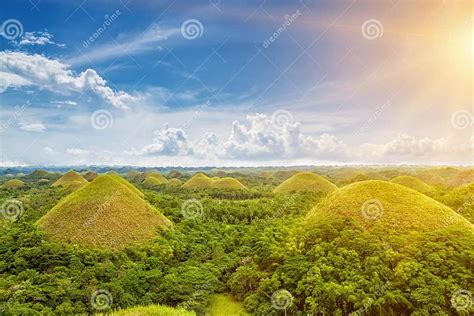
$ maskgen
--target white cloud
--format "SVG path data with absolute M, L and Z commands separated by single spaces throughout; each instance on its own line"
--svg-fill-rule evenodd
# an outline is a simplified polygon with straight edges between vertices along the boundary
M 40 123 L 20 123 L 20 128 L 25 131 L 32 132 L 43 132 L 46 128 L 44 124 Z
M 154 131 L 154 143 L 146 146 L 139 151 L 135 151 L 134 154 L 155 155 L 185 155 L 192 154 L 193 150 L 191 145 L 186 134 L 183 130 L 176 128 L 170 128 L 166 125 L 163 129 Z
M 66 151 L 66 153 L 71 155 L 76 156 L 88 155 L 91 152 L 88 150 L 77 148 L 67 148 Z
M 46 154 L 51 155 L 58 153 L 52 148 L 48 146 L 45 146 L 43 149 Z
M 41 31 L 37 32 L 25 32 L 23 36 L 16 43 L 17 46 L 25 46 L 38 45 L 43 46 L 47 44 L 55 45 L 59 47 L 66 47 L 64 46 L 66 45 L 57 43 L 52 40 L 53 39 L 53 35 L 45 31 L 44 32 Z
M 283 164 L 299 161 L 310 163 L 326 162 L 341 163 L 414 163 L 423 164 L 429 162 L 465 163 L 470 161 L 474 150 L 474 135 L 468 143 L 458 142 L 453 138 L 445 138 L 433 139 L 426 137 L 422 138 L 401 134 L 386 142 L 377 144 L 367 143 L 350 146 L 345 143 L 334 135 L 324 134 L 314 137 L 301 132 L 299 122 L 289 123 L 277 128 L 272 125 L 270 118 L 263 114 L 247 116 L 247 123 L 233 122 L 230 135 L 227 139 L 221 142 L 216 135 L 209 133 L 192 141 L 182 129 L 166 127 L 154 133 L 155 137 L 153 143 L 131 153 L 136 156 L 169 156 L 193 158 L 194 160 L 225 162 L 225 161 L 262 163 L 266 161 L 279 162 Z
M 35 86 L 55 92 L 66 94 L 73 92 L 82 92 L 91 91 L 113 106 L 124 109 L 133 102 L 137 101 L 138 97 L 130 95 L 123 91 L 114 91 L 108 86 L 106 81 L 101 77 L 92 69 L 88 69 L 78 75 L 69 69 L 68 65 L 64 64 L 58 60 L 53 60 L 38 54 L 31 55 L 21 52 L 4 51 L 0 53 L 0 75 L 2 79 L 0 82 L 0 93 L 10 87 Z

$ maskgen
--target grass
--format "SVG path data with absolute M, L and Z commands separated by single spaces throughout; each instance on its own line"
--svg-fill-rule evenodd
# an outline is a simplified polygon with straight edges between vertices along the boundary
M 221 178 L 217 177 L 209 178 L 206 174 L 199 173 L 194 175 L 194 176 L 184 183 L 183 187 L 190 189 L 199 189 L 212 188 L 223 189 L 240 190 L 244 190 L 247 188 L 239 181 L 230 177 Z
M 323 222 L 349 218 L 360 224 L 366 230 L 382 237 L 413 232 L 424 232 L 455 225 L 464 227 L 469 230 L 474 231 L 471 223 L 448 207 L 419 192 L 397 184 L 376 180 L 358 182 L 339 189 L 331 194 L 306 215 L 305 228 L 310 230 L 313 225 Z
M 145 180 L 141 183 L 147 187 L 153 188 L 167 183 L 168 182 L 165 178 L 166 182 L 161 179 L 154 176 L 147 176 Z
M 169 185 L 178 187 L 179 186 L 180 186 L 184 183 L 179 179 L 173 178 L 174 179 L 170 179 L 168 182 Z
M 78 173 L 74 171 L 71 170 L 65 174 L 60 178 L 53 183 L 52 186 L 55 187 L 63 187 L 76 186 L 80 186 L 80 184 L 84 184 L 88 183 L 88 181 Z
M 223 189 L 243 190 L 247 189 L 246 188 L 241 182 L 231 177 L 227 177 L 223 178 L 219 178 L 215 180 L 214 180 L 212 185 L 214 188 Z
M 67 196 L 38 221 L 38 225 L 45 230 L 47 234 L 57 241 L 77 244 L 90 247 L 97 247 L 117 249 L 129 244 L 147 241 L 155 236 L 157 229 L 164 229 L 170 226 L 169 220 L 156 210 L 143 199 L 143 193 L 118 175 L 102 175 Z
M 107 315 L 118 316 L 196 316 L 196 313 L 193 311 L 189 311 L 184 309 L 176 308 L 160 305 L 149 305 L 151 306 L 138 307 L 134 307 L 123 310 L 113 312 Z M 96 314 L 96 316 L 102 315 L 104 314 Z
M 398 176 L 390 181 L 390 182 L 405 186 L 412 189 L 425 194 L 432 192 L 434 189 L 433 187 L 429 185 L 417 178 L 412 176 Z
M 276 193 L 303 192 L 318 192 L 329 193 L 337 189 L 336 185 L 335 185 L 326 179 L 320 176 L 310 172 L 301 172 L 292 176 L 288 179 L 281 183 L 274 191 Z
M 16 179 L 11 179 L 13 180 L 9 180 L 2 185 L 2 188 L 10 189 L 14 189 L 21 188 L 25 186 L 25 184 L 23 181 Z
M 240 316 L 249 315 L 243 307 L 242 303 L 235 300 L 231 295 L 225 294 L 218 294 L 214 296 L 210 307 L 209 314 L 211 316 L 219 316 L 223 315 L 230 316 Z

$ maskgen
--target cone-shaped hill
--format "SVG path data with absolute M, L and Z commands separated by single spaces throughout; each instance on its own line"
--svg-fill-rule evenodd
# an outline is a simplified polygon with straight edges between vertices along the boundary
M 183 184 L 183 188 L 194 189 L 203 189 L 212 187 L 213 180 L 206 175 L 202 173 L 197 173 L 187 181 Z
M 140 171 L 136 170 L 132 170 L 128 171 L 125 177 L 130 181 L 134 180 L 135 179 L 141 175 L 142 173 Z
M 57 241 L 70 243 L 93 247 L 111 248 L 116 249 L 132 243 L 144 242 L 152 238 L 156 233 L 158 229 L 164 229 L 170 226 L 171 222 L 143 199 L 143 193 L 118 175 L 101 175 L 93 181 L 67 196 L 38 221 L 38 225 L 53 239 Z
M 158 178 L 154 176 L 147 176 L 145 180 L 142 183 L 144 186 L 153 188 L 154 187 L 168 183 L 168 182 L 166 179 Z
M 148 177 L 153 177 L 159 180 L 164 183 L 167 183 L 168 181 L 161 173 L 155 170 L 149 170 L 151 171 L 147 171 L 136 177 L 135 180 L 141 182 L 145 181 Z
M 301 172 L 292 176 L 288 179 L 281 183 L 274 191 L 276 193 L 286 193 L 298 191 L 311 192 L 318 192 L 329 193 L 337 189 L 336 185 L 332 183 L 324 178 L 320 176 L 310 172 Z
M 305 231 L 310 234 L 313 229 L 321 223 L 334 222 L 340 220 L 353 220 L 367 231 L 383 238 L 395 235 L 424 232 L 451 226 L 459 226 L 474 232 L 474 227 L 471 223 L 448 207 L 416 191 L 394 183 L 376 180 L 370 180 L 352 184 L 339 189 L 331 194 L 307 214 L 304 224 Z
M 71 186 L 78 187 L 84 184 L 88 183 L 88 181 L 78 173 L 75 171 L 71 170 L 65 174 L 51 185 L 54 187 L 69 187 Z
M 426 194 L 431 192 L 435 189 L 433 187 L 427 184 L 419 179 L 415 177 L 409 176 L 398 176 L 390 181 L 390 182 L 405 186 L 419 192 Z
M 85 179 L 90 182 L 94 180 L 94 179 L 98 177 L 98 174 L 97 173 L 92 171 L 88 171 L 84 176 Z
M 13 179 L 6 182 L 2 185 L 2 188 L 9 189 L 14 189 L 23 188 L 25 185 L 26 184 L 22 181 L 17 179 Z
M 196 174 L 183 184 L 183 188 L 194 189 L 199 189 L 212 188 L 221 189 L 240 190 L 244 190 L 247 188 L 241 183 L 236 179 L 229 177 L 222 178 L 216 177 L 210 178 L 206 175 L 202 173 Z
M 172 178 L 174 179 L 170 179 L 168 182 L 169 185 L 177 187 L 182 185 L 183 183 L 180 179 Z
M 220 178 L 213 181 L 213 188 L 224 189 L 240 190 L 244 190 L 247 188 L 239 181 L 231 177 L 223 177 L 225 178 Z

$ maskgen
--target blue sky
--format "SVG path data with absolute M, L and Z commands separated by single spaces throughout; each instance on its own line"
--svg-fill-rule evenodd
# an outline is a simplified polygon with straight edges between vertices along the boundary
M 472 7 L 469 1 L 417 3 L 401 1 L 238 1 L 216 0 L 190 1 L 63 1 L 2 1 L 0 47 L 1 165 L 129 164 L 150 166 L 344 164 L 361 163 L 472 164 L 473 151 L 472 64 Z

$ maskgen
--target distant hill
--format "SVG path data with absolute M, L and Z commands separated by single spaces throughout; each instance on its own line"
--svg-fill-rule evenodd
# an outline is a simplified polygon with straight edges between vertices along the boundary
M 118 175 L 102 175 L 66 197 L 38 221 L 38 225 L 46 231 L 54 240 L 93 247 L 120 248 L 128 244 L 147 241 L 155 235 L 158 229 L 164 229 L 171 225 L 168 219 L 156 210 L 143 199 L 143 193 Z
M 292 176 L 288 179 L 281 183 L 274 191 L 276 193 L 303 192 L 318 192 L 329 193 L 337 189 L 336 185 L 335 185 L 326 179 L 320 176 L 310 172 L 301 172 Z
M 212 186 L 213 188 L 224 189 L 240 190 L 244 190 L 247 188 L 239 181 L 231 177 L 224 177 L 226 178 L 221 178 L 214 180 Z
M 446 194 L 438 198 L 441 202 L 447 205 L 470 221 L 472 223 L 474 223 L 474 182 L 470 182 L 472 183 L 456 188 L 452 189 Z
M 422 193 L 427 194 L 431 192 L 433 192 L 434 188 L 417 178 L 412 176 L 398 176 L 390 181 L 390 182 L 405 186 L 412 189 Z
M 168 182 L 169 185 L 177 187 L 182 185 L 183 183 L 184 182 L 179 179 L 173 178 L 174 179 L 170 179 Z
M 93 181 L 96 177 L 97 179 L 98 174 L 97 173 L 92 171 L 88 171 L 84 176 L 85 179 L 89 182 Z
M 25 183 L 23 181 L 16 179 L 11 179 L 13 180 L 9 180 L 2 185 L 2 188 L 9 189 L 16 189 L 25 187 Z
M 149 170 L 151 171 L 147 171 L 136 177 L 135 180 L 141 182 L 145 181 L 148 177 L 153 177 L 159 180 L 163 183 L 167 183 L 168 181 L 159 171 L 153 170 Z
M 241 182 L 236 179 L 229 177 L 222 178 L 216 177 L 210 178 L 206 175 L 202 173 L 196 174 L 183 184 L 183 188 L 194 189 L 200 189 L 211 188 L 222 189 L 241 190 L 245 190 L 246 188 Z
M 141 176 L 142 172 L 135 170 L 131 170 L 127 172 L 126 176 L 125 176 L 127 180 L 132 181 L 136 179 L 137 177 Z
M 461 216 L 448 207 L 436 201 L 425 195 L 400 185 L 388 182 L 376 180 L 358 182 L 339 189 L 332 193 L 311 211 L 306 215 L 305 226 L 307 230 L 311 231 L 312 227 L 324 222 L 329 222 L 341 219 L 350 219 L 361 225 L 364 229 L 383 238 L 393 236 L 391 235 L 425 232 L 450 226 L 461 226 L 474 231 L 474 226 Z
M 51 185 L 54 187 L 69 187 L 71 186 L 78 187 L 84 184 L 88 183 L 88 181 L 78 173 L 75 171 L 71 170 L 65 174 Z
M 147 176 L 145 180 L 142 183 L 144 186 L 152 188 L 161 185 L 168 183 L 168 182 L 166 179 L 158 178 L 154 176 Z

